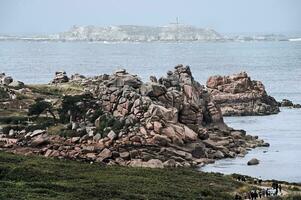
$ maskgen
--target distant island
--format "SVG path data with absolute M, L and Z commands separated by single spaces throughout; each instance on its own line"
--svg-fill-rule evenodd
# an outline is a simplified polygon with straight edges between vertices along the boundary
M 208 29 L 198 28 L 192 26 L 174 23 L 167 26 L 158 27 L 146 26 L 140 26 L 128 25 L 116 26 L 102 27 L 88 26 L 84 27 L 80 26 L 73 26 L 69 31 L 61 33 L 57 36 L 61 40 L 73 40 L 96 41 L 215 41 L 222 40 L 223 36 L 212 29 Z
M 168 42 L 187 41 L 216 42 L 214 41 L 235 41 L 239 42 L 250 41 L 293 41 L 292 39 L 284 35 L 275 34 L 247 35 L 226 36 L 219 33 L 213 29 L 207 28 L 201 28 L 179 23 L 171 23 L 165 26 L 149 26 L 127 25 L 101 27 L 93 26 L 73 26 L 67 31 L 59 33 L 47 35 L 19 36 L 21 35 L 14 36 L 10 35 L 0 35 L 0 41 L 13 40 L 38 41 L 92 41 L 115 42 L 143 42 L 164 41 Z

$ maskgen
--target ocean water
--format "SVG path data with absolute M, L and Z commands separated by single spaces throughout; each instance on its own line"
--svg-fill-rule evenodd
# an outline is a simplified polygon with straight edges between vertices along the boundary
M 70 75 L 74 73 L 80 73 L 86 75 L 94 75 L 106 73 L 111 73 L 115 70 L 121 67 L 126 68 L 129 72 L 137 74 L 145 80 L 151 75 L 155 75 L 159 77 L 166 74 L 167 70 L 171 70 L 175 65 L 180 64 L 190 65 L 195 78 L 204 85 L 209 76 L 218 74 L 223 75 L 246 71 L 253 79 L 260 80 L 264 83 L 269 93 L 278 98 L 287 98 L 297 101 L 301 99 L 301 91 L 299 85 L 301 78 L 301 42 L 247 42 L 243 43 L 235 42 L 204 43 L 196 42 L 170 43 L 157 42 L 149 43 L 113 43 L 91 42 L 26 42 L 22 41 L 16 42 L 1 42 L 0 43 L 0 70 L 14 77 L 27 83 L 45 83 L 50 82 L 56 70 L 64 70 Z
M 168 43 L 161 42 L 145 43 L 113 43 L 91 42 L 48 42 L 0 41 L 0 71 L 26 83 L 49 83 L 54 76 L 55 71 L 64 70 L 70 75 L 76 73 L 91 76 L 106 73 L 110 73 L 119 68 L 125 68 L 131 73 L 137 74 L 146 82 L 151 74 L 161 78 L 168 70 L 172 70 L 175 65 L 180 64 L 190 65 L 195 79 L 204 85 L 209 76 L 218 74 L 224 75 L 246 71 L 253 79 L 262 81 L 270 95 L 274 96 L 278 100 L 287 98 L 297 103 L 301 103 L 301 42 L 232 42 L 202 43 L 198 42 Z M 209 165 L 201 170 L 229 173 L 240 173 L 270 179 L 275 178 L 290 181 L 301 182 L 301 109 L 282 109 L 281 113 L 277 115 L 258 117 L 229 117 L 224 120 L 232 127 L 246 130 L 249 134 L 258 135 L 272 145 L 268 148 L 259 148 L 252 151 L 244 158 L 220 160 L 213 165 Z M 259 158 L 261 162 L 258 166 L 246 166 L 247 160 L 253 157 Z
M 295 109 L 283 108 L 280 113 L 276 115 L 266 116 L 229 117 L 225 117 L 225 122 L 230 126 L 234 128 L 246 130 L 250 135 L 257 135 L 261 138 L 270 143 L 270 147 L 265 147 L 257 148 L 251 151 L 243 158 L 229 159 L 220 160 L 214 163 L 201 168 L 201 170 L 219 172 L 227 174 L 236 173 L 248 175 L 264 179 L 273 179 L 294 182 L 301 182 L 301 109 Z M 252 158 L 256 158 L 260 160 L 260 164 L 255 166 L 247 166 L 247 162 Z

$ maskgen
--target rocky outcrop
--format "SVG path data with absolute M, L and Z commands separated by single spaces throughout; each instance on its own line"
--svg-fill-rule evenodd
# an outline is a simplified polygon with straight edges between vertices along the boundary
M 0 73 L 0 109 L 6 109 L 7 107 L 7 105 L 13 104 L 15 103 L 11 101 L 13 100 L 14 100 L 17 98 L 16 91 L 21 90 L 25 86 L 23 82 L 14 80 L 11 76 L 8 76 L 4 73 Z M 5 101 L 9 99 L 10 101 Z
M 4 73 L 0 73 L 0 85 L 8 85 L 13 82 L 13 81 L 12 77 L 4 75 L 6 74 Z
M 24 87 L 24 83 L 23 82 L 14 80 L 11 76 L 8 76 L 4 73 L 0 73 L 0 86 L 8 86 L 16 88 Z
M 248 149 L 266 144 L 256 137 L 248 135 L 243 131 L 230 128 L 224 123 L 222 114 L 220 109 L 206 89 L 194 79 L 188 66 L 178 65 L 173 71 L 169 71 L 166 76 L 158 79 L 152 76 L 150 82 L 143 83 L 138 76 L 130 74 L 123 69 L 117 71 L 111 75 L 104 75 L 87 78 L 83 77 L 70 81 L 74 84 L 81 85 L 86 92 L 72 98 L 72 108 L 76 105 L 74 113 L 68 111 L 62 115 L 73 122 L 65 125 L 63 131 L 73 136 L 47 135 L 43 129 L 30 133 L 16 131 L 14 136 L 2 135 L 2 146 L 8 150 L 16 153 L 25 151 L 28 153 L 41 154 L 47 157 L 55 157 L 91 161 L 110 165 L 114 164 L 144 167 L 170 167 L 203 165 L 217 159 L 246 155 Z M 62 106 L 66 104 L 66 99 L 62 99 Z M 8 139 L 18 139 L 13 141 Z
M 277 101 L 272 97 L 268 95 L 263 84 L 259 81 L 255 81 L 250 78 L 246 72 L 241 72 L 241 73 L 228 76 L 213 76 L 208 79 L 207 83 L 207 87 L 209 92 L 212 96 L 215 103 L 219 105 L 224 116 L 235 116 L 258 115 L 264 115 L 275 114 L 279 112 L 279 107 Z
M 65 71 L 58 71 L 56 72 L 55 73 L 55 77 L 52 81 L 51 83 L 55 84 L 60 83 L 65 83 L 69 81 L 69 79 Z
M 71 76 L 70 80 L 73 81 L 78 81 L 82 79 L 87 78 L 85 76 L 77 73 L 72 75 Z
M 295 104 L 291 101 L 287 99 L 283 99 L 280 103 L 279 101 L 279 107 L 283 107 L 294 108 L 301 108 L 301 105 L 299 104 Z

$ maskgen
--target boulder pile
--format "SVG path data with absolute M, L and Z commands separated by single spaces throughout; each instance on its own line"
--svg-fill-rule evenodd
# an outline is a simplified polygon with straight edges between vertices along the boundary
M 207 82 L 207 86 L 208 90 L 212 97 L 215 103 L 219 105 L 224 116 L 235 116 L 258 115 L 265 115 L 276 114 L 280 112 L 278 103 L 274 98 L 268 95 L 263 84 L 259 81 L 252 80 L 245 71 L 240 73 L 229 76 L 213 76 L 209 78 Z
M 72 84 L 83 85 L 86 97 L 74 103 L 80 115 L 74 116 L 70 115 L 70 123 L 65 125 L 66 136 L 49 135 L 46 130 L 37 130 L 33 132 L 27 132 L 23 130 L 17 131 L 12 130 L 11 136 L 4 133 L 0 136 L 0 147 L 12 152 L 26 154 L 39 154 L 48 157 L 55 157 L 103 163 L 109 165 L 113 164 L 144 167 L 176 167 L 181 166 L 186 167 L 206 164 L 215 160 L 228 157 L 244 156 L 250 148 L 269 145 L 255 136 L 247 135 L 245 131 L 231 129 L 224 123 L 221 110 L 205 87 L 195 80 L 188 66 L 179 65 L 172 71 L 168 71 L 166 76 L 158 79 L 152 76 L 149 82 L 143 83 L 137 75 L 130 74 L 123 69 L 117 71 L 113 74 L 86 78 L 82 77 L 71 80 Z M 81 114 L 81 107 L 85 112 Z

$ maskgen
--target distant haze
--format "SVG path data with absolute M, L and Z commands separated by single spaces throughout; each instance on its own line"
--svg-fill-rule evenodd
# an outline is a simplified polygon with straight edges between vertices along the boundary
M 265 33 L 278 33 L 301 32 L 301 0 L 0 0 L 0 34 L 9 34 L 50 33 L 61 32 L 67 30 L 73 25 L 94 25 L 98 26 L 119 25 L 152 25 L 150 26 L 164 25 L 175 21 L 178 16 L 181 23 L 190 24 L 198 27 L 213 28 L 222 33 L 252 33 L 256 32 Z

